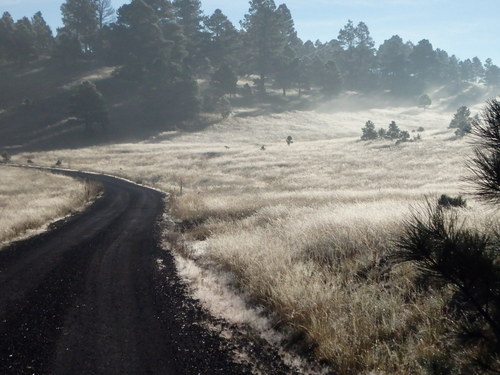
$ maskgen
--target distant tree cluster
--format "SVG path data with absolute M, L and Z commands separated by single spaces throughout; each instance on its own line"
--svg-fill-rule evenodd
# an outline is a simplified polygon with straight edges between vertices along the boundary
M 362 127 L 362 133 L 361 140 L 365 141 L 370 140 L 378 139 L 378 138 L 391 140 L 395 140 L 399 142 L 407 142 L 410 138 L 410 133 L 399 128 L 395 121 L 391 121 L 387 129 L 381 128 L 376 131 L 375 124 L 370 120 L 366 122 L 364 129 Z M 416 139 L 420 139 L 420 135 L 418 135 Z
M 291 89 L 301 91 L 317 86 L 327 95 L 334 95 L 344 90 L 368 91 L 383 90 L 398 96 L 419 97 L 430 84 L 445 84 L 458 90 L 462 82 L 483 83 L 493 86 L 500 86 L 500 69 L 488 58 L 484 63 L 478 58 L 461 60 L 441 49 L 434 49 L 430 42 L 424 39 L 415 44 L 403 41 L 397 34 L 385 41 L 377 48 L 367 25 L 363 22 L 355 24 L 350 20 L 339 31 L 337 38 L 324 43 L 300 40 L 296 32 L 292 15 L 286 4 L 276 5 L 273 0 L 251 0 L 248 12 L 240 23 L 240 28 L 235 27 L 219 8 L 209 17 L 202 14 L 200 0 L 133 0 L 115 12 L 109 0 L 65 0 L 61 6 L 63 27 L 58 29 L 55 39 L 39 11 L 30 19 L 25 17 L 15 22 L 6 11 L 0 21 L 0 61 L 28 61 L 46 54 L 65 62 L 84 57 L 102 59 L 110 63 L 121 64 L 123 59 L 135 60 L 133 71 L 142 73 L 141 65 L 145 58 L 154 59 L 162 54 L 160 61 L 167 62 L 169 75 L 174 65 L 182 65 L 185 75 L 205 76 L 221 69 L 230 69 L 238 76 L 254 74 L 259 77 L 255 81 L 257 91 L 264 92 L 270 84 L 282 90 L 284 96 Z M 424 108 L 428 106 L 428 100 L 420 103 Z M 133 49 L 132 54 L 128 54 L 129 47 Z M 143 52 L 147 57 L 138 56 Z M 182 69 L 177 68 L 176 76 Z
M 488 58 L 484 63 L 478 58 L 461 60 L 443 50 L 435 49 L 426 38 L 415 44 L 403 41 L 397 34 L 377 47 L 365 22 L 354 23 L 350 20 L 339 31 L 336 39 L 325 42 L 302 41 L 297 34 L 292 15 L 286 4 L 275 5 L 274 0 L 251 0 L 247 11 L 237 28 L 219 8 L 210 15 L 203 14 L 200 0 L 132 0 L 115 11 L 110 0 L 64 0 L 61 9 L 63 27 L 58 29 L 55 38 L 39 11 L 30 19 L 25 17 L 15 22 L 7 11 L 0 20 L 0 63 L 24 63 L 44 57 L 51 57 L 55 63 L 69 67 L 81 59 L 95 60 L 118 67 L 115 77 L 125 80 L 139 89 L 144 112 L 153 120 L 158 122 L 182 120 L 197 113 L 201 108 L 218 111 L 225 99 L 239 93 L 244 99 L 251 100 L 258 94 L 262 99 L 270 88 L 279 89 L 284 97 L 293 89 L 299 96 L 312 89 L 315 93 L 330 97 L 345 91 L 377 92 L 414 100 L 425 109 L 432 103 L 425 90 L 437 84 L 446 86 L 452 91 L 459 91 L 465 81 L 500 87 L 500 69 Z M 237 90 L 237 82 L 241 76 L 254 81 Z M 211 84 L 200 96 L 198 84 L 200 79 Z

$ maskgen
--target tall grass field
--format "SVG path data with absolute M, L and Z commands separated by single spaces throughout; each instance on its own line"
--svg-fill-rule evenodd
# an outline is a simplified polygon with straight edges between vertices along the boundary
M 73 168 L 111 173 L 159 188 L 171 194 L 171 215 L 190 229 L 183 238 L 199 250 L 193 258 L 201 264 L 214 264 L 234 277 L 235 285 L 248 296 L 249 302 L 263 306 L 281 329 L 301 335 L 311 353 L 318 359 L 326 361 L 338 374 L 428 374 L 433 363 L 460 362 L 460 355 L 450 349 L 453 321 L 445 308 L 451 292 L 446 289 L 422 291 L 415 283 L 417 274 L 412 265 L 392 265 L 389 255 L 408 215 L 442 194 L 463 195 L 469 205 L 459 210 L 465 225 L 487 232 L 498 228 L 498 216 L 467 195 L 465 162 L 471 155 L 470 137 L 457 138 L 448 125 L 454 113 L 435 109 L 401 107 L 355 111 L 342 110 L 330 111 L 326 105 L 322 110 L 289 112 L 257 116 L 246 115 L 242 112 L 203 131 L 191 133 L 167 132 L 139 144 L 119 144 L 75 150 L 59 150 L 33 155 L 38 163 L 48 165 L 59 159 Z M 360 141 L 361 129 L 368 119 L 384 129 L 393 120 L 413 138 L 420 134 L 420 140 L 398 144 L 388 140 Z M 288 145 L 284 140 L 291 135 L 294 143 Z

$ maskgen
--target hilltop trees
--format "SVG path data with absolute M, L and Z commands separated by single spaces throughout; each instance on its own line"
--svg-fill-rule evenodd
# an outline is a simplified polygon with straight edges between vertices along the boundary
M 234 26 L 220 9 L 216 9 L 212 15 L 204 20 L 204 24 L 209 34 L 207 53 L 207 55 L 214 66 L 219 66 L 224 63 L 233 65 L 237 65 L 236 54 L 239 44 L 238 32 Z
M 87 53 L 92 52 L 92 39 L 95 35 L 98 29 L 97 6 L 96 2 L 93 0 L 66 0 L 61 6 L 62 20 L 66 31 L 71 35 L 75 36 L 81 44 L 82 50 Z
M 51 30 L 42 16 L 41 12 L 37 12 L 31 19 L 24 17 L 14 22 L 9 12 L 5 12 L 0 20 L 0 60 L 3 59 L 10 61 L 14 61 L 21 64 L 35 59 L 43 55 L 49 54 L 53 44 L 53 39 Z
M 250 56 L 251 67 L 259 76 L 258 88 L 261 92 L 265 92 L 265 87 L 268 77 L 274 72 L 274 68 L 273 64 L 277 59 L 286 44 L 286 35 L 281 27 L 280 17 L 276 11 L 276 6 L 273 0 L 251 0 L 250 7 L 241 24 L 245 33 L 245 44 Z
M 141 0 L 133 0 L 130 4 L 123 5 L 118 11 L 117 25 L 114 29 L 115 42 L 119 48 L 126 47 L 126 52 L 122 56 L 124 60 L 119 74 L 124 78 L 137 83 L 142 91 L 142 98 L 147 109 L 148 116 L 159 121 L 174 121 L 192 116 L 197 113 L 199 104 L 197 98 L 197 85 L 191 73 L 183 64 L 184 59 L 187 55 L 184 36 L 181 28 L 174 20 L 174 16 L 167 3 L 154 3 L 150 6 Z

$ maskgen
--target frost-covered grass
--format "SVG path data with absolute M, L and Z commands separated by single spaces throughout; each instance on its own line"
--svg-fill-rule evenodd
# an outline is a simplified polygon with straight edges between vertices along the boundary
M 465 174 L 464 162 L 471 152 L 467 139 L 455 139 L 452 130 L 447 129 L 452 113 L 410 108 L 387 108 L 353 112 L 303 111 L 253 117 L 233 117 L 200 133 L 165 133 L 148 142 L 44 153 L 35 156 L 38 162 L 48 164 L 58 159 L 75 168 L 108 172 L 157 187 L 173 194 L 174 210 L 177 219 L 197 224 L 191 237 L 208 242 L 196 259 L 221 266 L 235 277 L 238 285 L 255 301 L 269 309 L 281 324 L 307 335 L 318 358 L 329 360 L 340 374 L 376 373 L 393 374 L 422 374 L 424 364 L 448 356 L 448 335 L 452 323 L 444 310 L 447 291 L 421 293 L 414 286 L 415 271 L 409 266 L 392 267 L 387 256 L 411 207 L 421 205 L 427 197 L 443 194 L 456 195 L 467 189 L 460 180 Z M 368 119 L 385 128 L 394 119 L 403 131 L 424 128 L 421 141 L 397 145 L 389 141 L 359 142 L 361 129 Z M 468 225 L 486 227 L 487 212 L 469 198 L 469 208 L 462 213 L 469 217 Z M 284 140 L 290 134 L 295 142 L 289 147 Z
M 92 184 L 77 181 L 71 178 L 30 169 L 25 169 L 0 166 L 0 245 L 25 235 L 31 231 L 41 229 L 48 223 L 58 218 L 63 217 L 79 209 L 96 196 L 98 188 Z

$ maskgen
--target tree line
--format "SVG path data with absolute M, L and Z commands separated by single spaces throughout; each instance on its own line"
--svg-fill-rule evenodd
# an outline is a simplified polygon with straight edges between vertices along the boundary
M 424 93 L 429 86 L 438 84 L 459 91 L 465 83 L 482 83 L 492 86 L 500 86 L 500 69 L 488 58 L 484 63 L 478 58 L 461 60 L 441 49 L 434 49 L 430 42 L 424 39 L 415 44 L 395 35 L 376 48 L 368 27 L 363 21 L 356 24 L 349 20 L 340 30 L 337 37 L 325 43 L 302 40 L 298 37 L 290 10 L 285 3 L 277 6 L 273 0 L 250 0 L 248 10 L 237 28 L 219 8 L 211 16 L 202 13 L 200 0 L 134 0 L 115 11 L 109 0 L 66 0 L 61 6 L 63 27 L 57 29 L 55 37 L 40 13 L 14 21 L 6 11 L 0 20 L 0 61 L 23 63 L 49 56 L 57 63 L 69 65 L 77 59 L 94 59 L 120 67 L 116 75 L 134 82 L 141 88 L 153 112 L 163 112 L 166 102 L 179 113 L 185 110 L 195 113 L 201 107 L 196 78 L 210 78 L 216 87 L 215 97 L 207 101 L 217 102 L 217 96 L 234 93 L 236 86 L 235 77 L 254 76 L 254 87 L 245 88 L 264 94 L 269 87 L 280 89 L 285 97 L 292 88 L 300 94 L 312 88 L 318 89 L 326 96 L 350 90 L 361 92 L 387 92 L 397 97 L 415 98 Z

